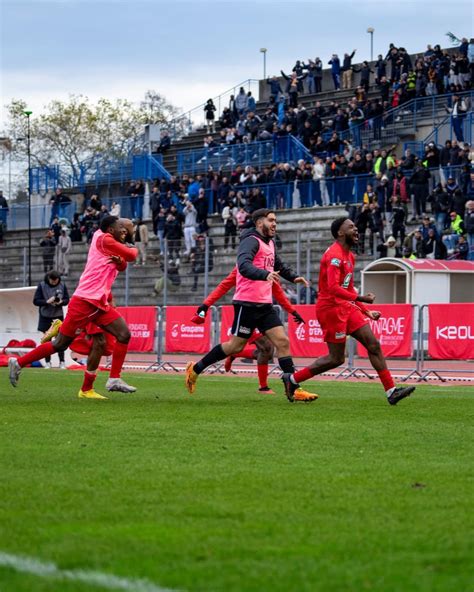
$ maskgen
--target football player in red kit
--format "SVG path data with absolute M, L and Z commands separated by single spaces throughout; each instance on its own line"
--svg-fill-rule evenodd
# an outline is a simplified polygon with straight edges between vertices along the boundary
M 369 319 L 377 320 L 380 316 L 380 312 L 369 310 L 364 303 L 372 304 L 375 298 L 372 293 L 360 297 L 354 287 L 354 272 L 355 258 L 350 249 L 358 244 L 358 231 L 354 223 L 346 217 L 339 217 L 331 224 L 331 232 L 335 241 L 326 251 L 321 260 L 319 280 L 319 289 L 316 310 L 316 315 L 324 334 L 324 338 L 328 345 L 329 355 L 318 358 L 306 368 L 291 374 L 284 374 L 282 378 L 288 393 L 299 387 L 299 383 L 341 365 L 345 359 L 346 336 L 351 335 L 367 349 L 370 361 L 380 378 L 390 405 L 395 405 L 414 391 L 415 387 L 396 387 L 383 355 L 380 345 L 368 323 Z

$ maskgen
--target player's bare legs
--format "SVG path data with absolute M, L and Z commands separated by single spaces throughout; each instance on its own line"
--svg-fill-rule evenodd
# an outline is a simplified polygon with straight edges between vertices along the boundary
M 136 388 L 126 383 L 120 376 L 131 336 L 128 326 L 123 318 L 119 317 L 109 324 L 103 327 L 103 329 L 114 336 L 117 341 L 114 347 L 112 357 L 112 361 L 109 380 L 107 380 L 106 387 L 108 391 L 131 392 L 135 392 Z
M 364 346 L 367 350 L 370 362 L 373 367 L 377 372 L 385 390 L 389 404 L 396 405 L 402 399 L 410 395 L 415 389 L 415 387 L 396 387 L 392 376 L 388 368 L 379 342 L 373 333 L 369 325 L 364 325 L 352 333 L 352 336 Z

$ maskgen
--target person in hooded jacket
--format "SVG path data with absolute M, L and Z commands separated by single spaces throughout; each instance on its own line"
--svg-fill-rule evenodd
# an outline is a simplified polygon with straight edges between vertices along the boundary
M 33 300 L 33 304 L 39 308 L 39 313 L 38 332 L 46 333 L 55 319 L 64 320 L 63 307 L 69 303 L 69 296 L 66 284 L 61 279 L 60 275 L 57 271 L 53 270 L 46 273 L 43 281 L 39 283 L 35 292 Z M 60 362 L 60 368 L 65 370 L 64 351 L 59 351 L 58 354 Z M 45 357 L 45 368 L 51 368 L 51 356 Z

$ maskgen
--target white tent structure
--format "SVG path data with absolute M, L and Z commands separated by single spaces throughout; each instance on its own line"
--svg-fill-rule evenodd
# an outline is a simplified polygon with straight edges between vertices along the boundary
M 435 303 L 474 302 L 474 262 L 457 260 L 450 261 L 442 260 L 420 259 L 415 260 L 394 258 L 382 258 L 369 263 L 361 273 L 362 278 L 361 285 L 362 293 L 373 292 L 376 296 L 376 303 L 405 303 L 421 305 Z

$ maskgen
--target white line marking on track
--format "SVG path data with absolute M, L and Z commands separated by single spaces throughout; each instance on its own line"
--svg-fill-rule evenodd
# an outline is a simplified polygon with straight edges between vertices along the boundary
M 62 570 L 57 565 L 52 562 L 46 562 L 35 558 L 10 554 L 0 551 L 0 567 L 7 567 L 21 573 L 28 573 L 43 578 L 65 581 L 77 582 L 81 582 L 89 586 L 95 586 L 112 590 L 121 590 L 129 592 L 176 592 L 178 591 L 159 586 L 146 579 L 131 579 L 125 578 L 111 574 L 86 570 Z

